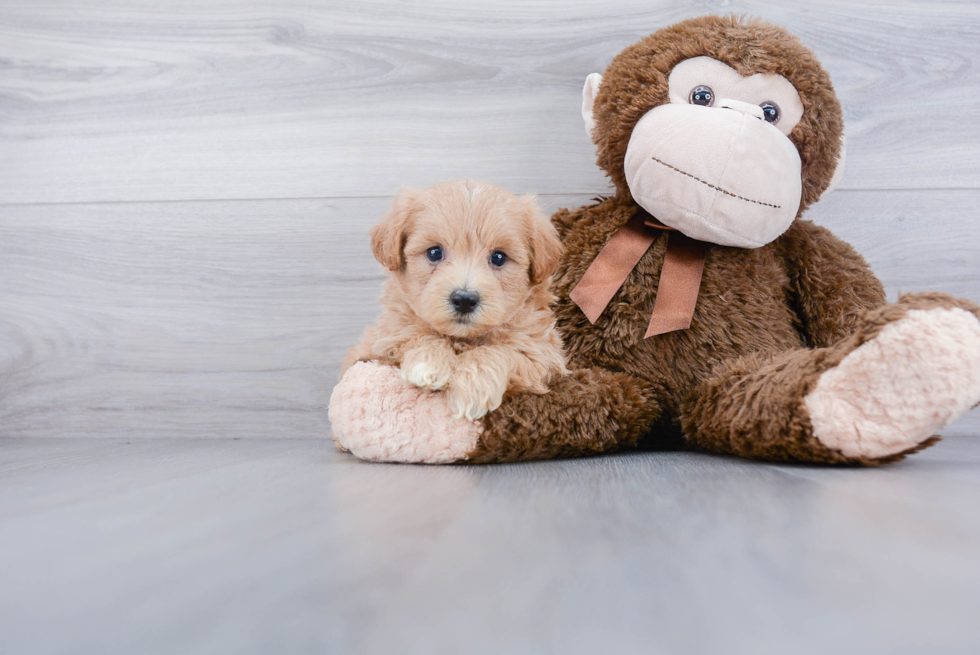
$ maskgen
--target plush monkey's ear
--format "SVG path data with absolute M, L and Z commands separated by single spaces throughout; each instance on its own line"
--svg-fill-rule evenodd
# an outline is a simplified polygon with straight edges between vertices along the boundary
M 374 226 L 370 231 L 371 245 L 374 256 L 382 265 L 393 271 L 399 270 L 403 263 L 403 250 L 413 215 L 417 211 L 418 201 L 421 190 L 404 186 L 395 196 L 391 208 L 380 223 Z
M 592 140 L 592 133 L 595 123 L 593 116 L 593 108 L 595 99 L 602 79 L 602 75 L 598 73 L 593 73 L 587 76 L 583 89 L 583 95 L 582 114 L 585 125 L 587 136 Z
M 841 136 L 841 143 L 840 152 L 837 161 L 835 170 L 831 180 L 826 190 L 822 193 L 820 197 L 823 198 L 835 189 L 838 185 L 844 173 L 846 156 L 846 134 L 842 133 Z
M 531 285 L 537 285 L 546 281 L 555 271 L 564 248 L 551 221 L 542 211 L 533 195 L 526 195 L 519 198 L 525 204 L 530 227 L 529 246 L 530 253 L 529 274 Z

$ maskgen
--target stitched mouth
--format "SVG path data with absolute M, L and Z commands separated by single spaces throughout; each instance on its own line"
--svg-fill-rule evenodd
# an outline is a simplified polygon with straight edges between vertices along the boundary
M 778 209 L 782 207 L 781 206 L 760 201 L 746 198 L 705 181 L 691 174 L 661 160 L 656 157 L 651 157 L 652 160 L 666 167 L 691 178 L 700 183 L 708 187 L 727 195 L 747 202 Z

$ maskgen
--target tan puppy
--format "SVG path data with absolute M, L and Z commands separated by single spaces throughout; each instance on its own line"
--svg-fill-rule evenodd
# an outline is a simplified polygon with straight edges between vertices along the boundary
M 474 421 L 499 406 L 506 390 L 546 393 L 550 379 L 565 373 L 562 345 L 549 305 L 555 298 L 549 291 L 550 277 L 556 267 L 562 247 L 553 227 L 530 196 L 518 197 L 487 183 L 468 180 L 447 182 L 424 189 L 401 189 L 385 219 L 371 230 L 373 255 L 393 273 L 382 296 L 383 313 L 345 358 L 342 373 L 356 361 L 372 361 L 401 367 L 402 380 L 425 389 L 444 390 L 454 414 Z

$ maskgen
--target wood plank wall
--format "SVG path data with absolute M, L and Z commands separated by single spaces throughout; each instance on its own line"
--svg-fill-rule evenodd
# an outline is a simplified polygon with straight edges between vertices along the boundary
M 831 73 L 845 110 L 849 143 L 847 171 L 840 189 L 813 208 L 809 216 L 849 240 L 868 258 L 894 298 L 899 291 L 941 290 L 980 300 L 980 5 L 972 2 L 812 2 L 526 1 L 322 2 L 255 0 L 189 2 L 0 0 L 0 436 L 315 437 L 327 435 L 326 406 L 340 356 L 376 313 L 381 274 L 368 249 L 366 234 L 400 184 L 424 185 L 455 177 L 482 178 L 518 192 L 537 192 L 548 209 L 583 203 L 610 188 L 597 167 L 579 115 L 581 82 L 629 43 L 671 22 L 705 13 L 745 13 L 785 25 L 813 48 Z M 980 425 L 976 411 L 947 432 L 976 432 Z

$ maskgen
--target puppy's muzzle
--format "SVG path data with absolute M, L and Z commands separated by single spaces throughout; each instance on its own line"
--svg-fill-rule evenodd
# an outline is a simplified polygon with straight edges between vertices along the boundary
M 480 300 L 479 295 L 467 290 L 456 289 L 450 296 L 449 299 L 456 314 L 461 315 L 465 315 L 469 314 L 475 310 L 479 304 Z

